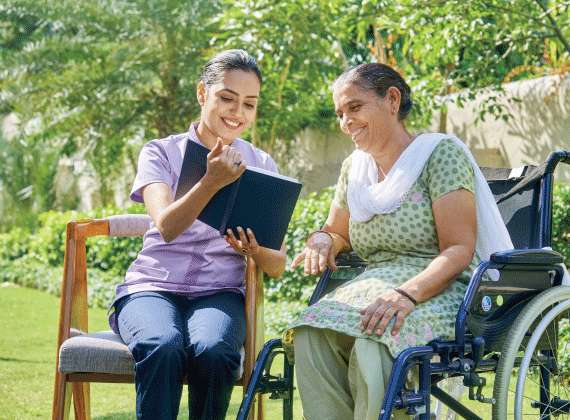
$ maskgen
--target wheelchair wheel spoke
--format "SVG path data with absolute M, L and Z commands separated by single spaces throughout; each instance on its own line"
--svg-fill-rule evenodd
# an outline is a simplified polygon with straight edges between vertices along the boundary
M 521 313 L 515 322 L 515 327 L 506 338 L 497 368 L 494 389 L 494 394 L 499 406 L 493 408 L 493 419 L 513 418 L 515 419 L 528 418 L 570 419 L 570 367 L 564 359 L 570 352 L 570 344 L 567 337 L 570 330 L 569 320 L 570 312 L 570 287 L 562 287 L 546 291 L 536 298 L 534 304 L 529 305 L 528 310 Z

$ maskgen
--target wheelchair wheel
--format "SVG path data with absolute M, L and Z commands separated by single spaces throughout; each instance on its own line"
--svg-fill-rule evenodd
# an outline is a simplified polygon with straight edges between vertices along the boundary
M 551 419 L 555 418 L 570 419 L 570 363 L 564 361 L 569 353 L 570 345 L 568 341 L 570 310 L 570 287 L 560 286 L 545 291 L 535 297 L 517 317 L 505 340 L 497 367 L 494 385 L 494 393 L 493 419 L 497 420 L 530 418 L 539 419 Z

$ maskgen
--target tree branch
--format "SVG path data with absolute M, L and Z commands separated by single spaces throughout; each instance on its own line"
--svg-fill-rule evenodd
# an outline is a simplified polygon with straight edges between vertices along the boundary
M 539 0 L 535 0 L 535 3 L 543 10 L 544 14 L 550 22 L 552 26 L 552 28 L 555 32 L 558 38 L 562 43 L 569 54 L 570 52 L 570 44 L 563 34 L 558 26 L 556 20 L 552 16 L 549 11 L 543 3 Z

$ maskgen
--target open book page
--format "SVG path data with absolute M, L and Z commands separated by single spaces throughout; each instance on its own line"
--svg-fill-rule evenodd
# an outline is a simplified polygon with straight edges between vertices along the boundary
M 297 179 L 280 174 L 273 172 L 260 168 L 251 166 L 247 166 L 247 170 L 248 170 L 264 174 L 275 177 L 281 179 L 296 183 L 300 183 Z

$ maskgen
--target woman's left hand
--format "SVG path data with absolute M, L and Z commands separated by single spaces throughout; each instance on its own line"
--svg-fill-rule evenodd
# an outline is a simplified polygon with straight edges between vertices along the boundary
M 415 308 L 414 303 L 401 294 L 395 291 L 390 291 L 377 298 L 374 302 L 364 309 L 360 311 L 362 317 L 361 324 L 361 328 L 366 334 L 371 335 L 374 333 L 380 336 L 384 333 L 389 322 L 395 317 L 395 321 L 391 333 L 393 336 L 398 334 L 405 321 L 405 319 Z
M 236 251 L 241 254 L 245 256 L 254 256 L 258 254 L 260 248 L 258 244 L 254 234 L 252 230 L 248 228 L 246 232 L 242 227 L 237 227 L 238 238 L 235 236 L 234 232 L 230 229 L 227 230 L 227 235 L 223 236 L 226 240 L 232 247 Z

